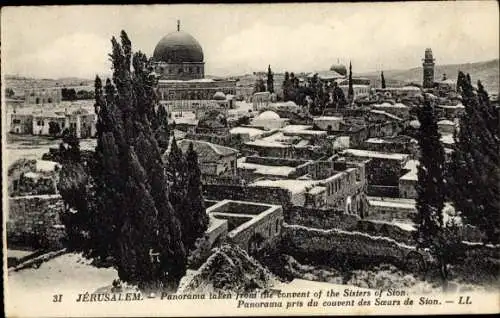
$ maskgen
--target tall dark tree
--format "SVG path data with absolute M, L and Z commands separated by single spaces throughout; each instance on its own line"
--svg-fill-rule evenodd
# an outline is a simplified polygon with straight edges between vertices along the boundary
M 353 83 L 352 74 L 352 65 L 350 61 L 349 68 L 348 85 L 348 94 L 347 99 L 350 101 L 352 101 L 354 97 Z
M 271 93 L 274 93 L 274 78 L 270 65 L 268 66 L 267 81 L 267 91 Z
M 470 77 L 459 71 L 457 89 L 462 97 L 462 102 L 465 107 L 465 113 L 460 119 L 459 129 L 455 135 L 455 147 L 447 176 L 449 196 L 455 208 L 467 222 L 479 228 L 485 235 L 485 242 L 500 243 L 500 157 L 499 108 L 491 105 L 487 92 L 479 81 L 477 91 L 473 88 Z
M 132 45 L 127 35 L 123 30 L 120 36 L 120 44 L 113 36 L 111 59 L 113 71 L 113 82 L 107 80 L 104 89 L 98 77 L 95 82 L 95 109 L 98 117 L 97 124 L 97 143 L 94 160 L 89 168 L 87 178 L 80 178 L 84 183 L 76 184 L 67 178 L 61 184 L 68 184 L 61 191 L 77 193 L 77 197 L 68 195 L 62 197 L 68 205 L 77 211 L 80 223 L 70 225 L 68 232 L 77 232 L 86 239 L 80 248 L 85 255 L 97 259 L 112 259 L 112 265 L 117 269 L 120 279 L 137 285 L 142 289 L 157 287 L 169 289 L 175 289 L 186 268 L 186 252 L 183 240 L 181 225 L 170 202 L 166 171 L 159 147 L 152 128 L 152 123 L 157 116 L 155 112 L 155 98 L 145 56 L 139 52 L 132 54 Z M 76 189 L 81 191 L 70 191 Z
M 417 115 L 421 125 L 419 129 L 417 138 L 420 150 L 419 165 L 417 169 L 418 182 L 416 187 L 417 193 L 416 205 L 417 213 L 414 220 L 417 227 L 415 237 L 419 248 L 426 248 L 434 255 L 438 262 L 440 273 L 443 280 L 443 286 L 446 290 L 448 275 L 448 266 L 460 241 L 454 224 L 444 224 L 443 219 L 443 211 L 445 196 L 444 169 L 445 161 L 444 149 L 440 142 L 440 136 L 434 112 L 430 103 L 427 99 L 417 111 Z
M 201 179 L 201 172 L 198 163 L 198 155 L 194 150 L 191 142 L 185 156 L 186 168 L 187 172 L 186 179 L 186 183 L 187 189 L 185 198 L 185 204 L 184 208 L 186 212 L 186 216 L 189 220 L 189 225 L 184 234 L 184 244 L 190 249 L 194 247 L 195 240 L 203 235 L 208 225 L 209 219 L 207 214 L 202 194 Z
M 382 70 L 381 75 L 381 88 L 384 89 L 386 88 L 386 83 L 384 75 L 384 73 Z

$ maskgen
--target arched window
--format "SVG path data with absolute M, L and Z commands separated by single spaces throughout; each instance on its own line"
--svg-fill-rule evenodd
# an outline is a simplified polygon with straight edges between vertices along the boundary
M 197 69 L 197 73 L 201 73 L 201 69 L 198 65 Z
M 276 219 L 276 223 L 275 221 L 276 225 L 275 225 L 276 227 L 276 233 L 279 233 L 280 229 L 280 219 Z
M 179 74 L 183 73 L 183 69 L 181 68 L 178 69 L 178 74 Z

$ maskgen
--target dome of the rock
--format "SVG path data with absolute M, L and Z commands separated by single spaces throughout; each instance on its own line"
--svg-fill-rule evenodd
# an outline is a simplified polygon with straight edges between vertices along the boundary
M 181 31 L 176 31 L 168 34 L 159 41 L 155 48 L 153 55 L 153 59 L 158 62 L 175 63 L 198 63 L 203 62 L 204 58 L 202 47 L 196 39 L 188 33 Z

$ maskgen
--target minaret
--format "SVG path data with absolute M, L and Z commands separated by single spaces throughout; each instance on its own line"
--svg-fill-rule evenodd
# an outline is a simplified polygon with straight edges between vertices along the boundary
M 423 88 L 431 88 L 433 87 L 434 79 L 434 70 L 435 62 L 434 64 L 435 59 L 433 57 L 432 50 L 428 47 L 425 51 L 425 53 L 422 66 L 423 66 Z

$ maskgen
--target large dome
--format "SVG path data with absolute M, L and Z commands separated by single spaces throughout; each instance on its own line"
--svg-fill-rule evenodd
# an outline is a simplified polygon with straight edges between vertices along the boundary
M 156 61 L 160 61 L 168 63 L 176 63 L 203 62 L 204 57 L 202 48 L 198 41 L 194 37 L 187 33 L 182 31 L 177 31 L 168 34 L 159 41 L 155 48 L 153 55 L 153 59 Z

